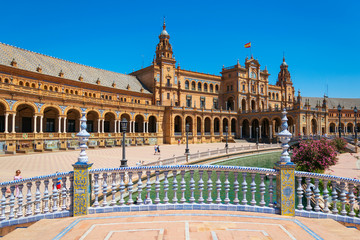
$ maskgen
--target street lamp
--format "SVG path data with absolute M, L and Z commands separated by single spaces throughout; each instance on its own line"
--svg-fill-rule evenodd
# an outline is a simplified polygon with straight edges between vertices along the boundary
M 339 134 L 339 138 L 341 138 L 341 111 L 342 109 L 340 103 L 337 108 L 339 112 L 339 124 L 338 128 Z
M 260 128 L 256 127 L 256 145 L 258 146 L 259 142 L 258 139 L 258 135 L 259 129 Z
M 185 154 L 189 154 L 188 142 L 188 138 L 189 128 L 190 127 L 188 122 L 187 124 L 186 122 L 186 145 Z
M 228 149 L 228 126 L 225 126 L 226 142 L 225 147 L 225 149 Z
M 355 142 L 354 140 L 355 146 L 355 152 L 357 152 L 357 139 L 358 141 L 357 136 L 357 129 L 358 131 L 357 126 L 357 113 L 358 111 L 355 105 L 354 109 L 355 121 Z
M 121 127 L 121 129 L 123 133 L 122 150 L 122 155 L 121 166 L 119 167 L 127 167 L 127 161 L 125 157 L 125 137 L 127 128 L 128 120 L 127 122 L 126 118 L 123 118 L 121 122 L 120 121 Z

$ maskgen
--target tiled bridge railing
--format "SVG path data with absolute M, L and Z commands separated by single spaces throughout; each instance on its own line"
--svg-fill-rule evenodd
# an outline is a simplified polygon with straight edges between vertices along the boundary
M 88 208 L 88 213 L 117 212 L 161 210 L 220 210 L 247 211 L 291 215 L 291 211 L 298 216 L 317 218 L 330 218 L 340 221 L 360 224 L 360 219 L 357 210 L 360 204 L 360 181 L 356 179 L 344 178 L 328 175 L 294 171 L 285 177 L 291 180 L 281 179 L 281 169 L 272 169 L 249 167 L 192 165 L 176 165 L 174 166 L 150 166 L 89 170 L 90 175 L 94 182 L 90 189 L 91 204 Z M 46 218 L 61 218 L 75 215 L 76 203 L 76 194 L 77 190 L 73 181 L 75 172 L 68 172 L 14 181 L 1 183 L 0 187 L 2 192 L 1 201 L 0 227 L 31 222 Z M 60 177 L 62 184 L 61 189 L 57 190 L 56 184 Z M 287 181 L 288 188 L 282 188 L 278 185 L 283 185 Z M 289 200 L 284 200 L 283 196 L 290 196 Z M 177 175 L 176 182 L 172 177 Z M 111 178 L 111 184 L 107 183 Z

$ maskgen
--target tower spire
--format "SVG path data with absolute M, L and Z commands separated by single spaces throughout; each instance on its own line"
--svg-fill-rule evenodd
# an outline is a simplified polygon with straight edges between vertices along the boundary
M 166 24 L 165 17 L 164 15 L 163 22 L 163 30 L 167 29 L 166 28 Z

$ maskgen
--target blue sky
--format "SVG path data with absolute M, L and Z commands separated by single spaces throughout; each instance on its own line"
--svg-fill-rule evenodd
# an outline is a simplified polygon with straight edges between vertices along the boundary
M 151 63 L 162 27 L 163 16 L 166 16 L 167 28 L 176 59 L 182 68 L 219 75 L 223 65 L 228 66 L 236 64 L 238 58 L 242 65 L 250 50 L 244 48 L 244 44 L 251 41 L 253 54 L 264 68 L 266 64 L 271 75 L 269 80 L 271 84 L 275 83 L 284 51 L 296 91 L 300 89 L 303 96 L 323 96 L 328 85 L 328 97 L 341 97 L 356 98 L 360 97 L 360 18 L 358 12 L 360 1 L 352 1 L 176 1 L 10 1 L 2 2 L 0 41 L 26 49 L 91 66 L 123 73 L 128 73 Z

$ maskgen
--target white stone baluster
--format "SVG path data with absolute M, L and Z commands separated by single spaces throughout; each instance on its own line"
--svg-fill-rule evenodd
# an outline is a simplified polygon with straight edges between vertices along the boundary
M 142 188 L 143 188 L 142 185 L 142 181 L 141 179 L 142 175 L 142 171 L 139 171 L 138 174 L 138 187 L 137 191 L 138 193 L 137 200 L 137 204 L 140 205 L 142 204 L 142 196 L 141 198 Z
M 63 177 L 62 178 L 62 194 L 61 192 L 62 196 L 62 211 L 65 211 L 67 207 L 66 205 L 67 199 L 67 190 L 66 185 L 67 177 L 65 176 Z
M 49 212 L 49 188 L 48 190 L 49 180 L 47 179 L 45 180 L 44 181 L 44 191 L 43 196 L 44 206 L 43 213 L 45 214 Z
M 199 170 L 199 180 L 198 185 L 199 193 L 199 197 L 198 201 L 201 205 L 204 201 L 203 194 L 204 187 L 203 174 L 203 170 Z
M 306 178 L 305 181 L 307 185 L 306 192 L 307 205 L 305 209 L 308 211 L 311 211 L 312 210 L 311 201 L 312 194 L 311 187 L 311 182 L 310 184 L 311 179 L 310 178 Z
M 186 183 L 184 178 L 185 172 L 185 170 L 181 170 L 181 184 L 180 182 L 181 186 L 181 197 L 180 202 L 181 204 L 185 203 L 186 199 L 185 199 Z
M 239 202 L 239 197 L 238 192 L 239 194 L 239 189 L 238 174 L 239 174 L 238 172 L 234 172 L 234 190 L 235 194 L 234 201 L 233 201 L 235 205 L 238 205 L 240 201 Z
M 194 173 L 194 170 L 190 170 L 190 196 L 189 201 L 190 203 L 194 203 L 195 201 L 194 194 L 195 186 L 195 182 L 193 177 Z
M 261 207 L 264 207 L 266 203 L 264 199 L 265 189 L 265 185 L 264 180 L 265 174 L 260 174 L 260 177 L 261 181 L 259 186 L 260 198 L 260 203 L 259 203 Z
M 147 193 L 146 200 L 146 204 L 151 204 L 152 202 L 151 197 L 150 199 L 151 185 L 150 176 L 151 172 L 149 171 L 146 172 L 147 176 L 147 181 L 146 186 L 147 190 L 146 188 Z
M 274 189 L 273 184 L 273 175 L 271 174 L 270 173 L 268 177 L 269 179 L 269 205 L 267 206 L 272 207 L 274 207 L 273 194 Z
M 125 172 L 120 172 L 120 189 L 119 187 L 120 195 L 120 199 L 119 204 L 122 205 L 125 203 L 124 198 L 125 189 L 125 185 L 124 180 Z
M 337 192 L 336 187 L 337 183 L 336 181 L 332 181 L 332 194 L 331 192 L 332 196 L 333 207 L 332 212 L 333 214 L 337 214 L 338 213 L 337 204 Z
M 169 171 L 165 170 L 167 171 L 164 171 L 164 178 L 165 176 L 163 188 L 164 192 L 164 200 L 163 198 L 164 204 L 167 204 L 169 201 L 168 194 L 169 186 L 168 175 Z
M 106 198 L 107 196 L 107 187 L 108 189 L 107 182 L 107 173 L 103 173 L 103 182 L 102 187 L 103 197 L 103 201 L 102 206 L 105 207 L 108 205 L 107 202 Z
M 252 195 L 252 199 L 250 203 L 252 206 L 256 205 L 255 195 L 256 193 L 256 187 L 255 178 L 256 174 L 255 173 L 251 173 L 252 183 L 251 181 L 250 187 Z
M 315 186 L 314 195 L 315 201 L 315 205 L 314 209 L 317 213 L 318 212 L 320 211 L 319 202 L 320 196 L 319 183 L 319 179 L 314 179 Z
M 10 189 L 10 196 L 9 203 L 10 211 L 8 216 L 9 220 L 13 219 L 15 217 L 14 214 L 14 210 L 15 198 L 14 194 L 15 188 L 15 186 L 11 186 Z
M 346 195 L 345 182 L 341 182 L 340 185 L 341 192 L 340 195 L 341 206 L 341 210 L 340 214 L 344 216 L 348 213 L 347 212 L 345 208 L 346 204 Z
M 95 197 L 93 207 L 95 207 L 95 208 L 99 206 L 99 200 L 98 202 L 99 192 L 99 175 L 100 174 L 96 173 L 94 175 L 94 195 Z
M 18 218 L 23 216 L 24 215 L 23 210 L 23 197 L 22 190 L 24 185 L 22 184 L 20 184 L 19 186 L 18 184 L 19 192 L 17 199 L 18 203 L 18 207 L 17 216 Z
M 2 195 L 1 202 L 1 210 L 0 221 L 2 221 L 6 219 L 5 211 L 6 205 L 6 189 L 7 191 L 6 187 L 2 187 L 4 188 L 1 188 Z
M 329 192 L 327 187 L 328 183 L 328 180 L 323 180 L 323 184 L 324 188 L 323 193 L 324 205 L 323 212 L 325 213 L 329 213 L 328 202 L 329 196 Z
M 34 213 L 35 215 L 40 214 L 41 210 L 40 209 L 41 196 L 40 191 L 40 186 L 41 182 L 40 181 L 36 181 L 35 184 L 36 188 L 35 199 L 35 209 Z
M 58 191 L 56 187 L 57 179 L 58 178 L 53 178 L 55 179 L 52 179 L 53 184 L 52 187 L 52 198 L 53 202 L 52 207 L 52 212 L 54 212 L 58 211 Z
M 116 175 L 117 175 L 115 172 L 111 174 L 112 183 L 111 190 L 112 195 L 112 199 L 110 203 L 110 206 L 112 206 L 116 205 L 115 194 L 116 196 Z
M 173 198 L 172 202 L 175 203 L 179 202 L 178 201 L 177 196 L 178 185 L 177 180 L 177 170 L 173 170 L 173 185 L 172 183 L 173 187 L 172 185 L 173 193 Z
M 229 172 L 227 171 L 225 171 L 225 180 L 224 184 L 225 190 L 225 197 L 224 202 L 225 204 L 229 204 L 230 201 L 229 197 L 230 183 L 228 179 Z
M 128 172 L 128 187 L 127 187 L 129 195 L 128 202 L 129 205 L 132 205 L 134 203 L 133 196 L 133 186 L 132 177 L 133 173 L 132 172 Z
M 350 217 L 354 217 L 355 215 L 354 209 L 355 197 L 353 190 L 354 190 L 354 184 L 350 183 L 348 183 L 349 195 L 348 194 L 349 198 L 350 210 L 349 215 Z
M 302 181 L 302 177 L 298 176 L 300 177 L 297 177 L 298 187 L 297 186 L 298 202 L 298 207 L 297 205 L 298 210 L 303 210 L 304 207 L 302 203 L 303 193 Z
M 221 171 L 216 171 L 217 176 L 216 185 L 217 194 L 216 203 L 219 204 L 221 203 L 221 199 L 220 195 L 221 189 L 221 182 L 220 177 Z
M 160 202 L 159 194 L 160 190 L 159 172 L 157 169 L 155 172 L 156 178 L 155 183 L 155 187 L 156 197 L 154 201 L 155 204 L 159 204 Z
M 207 185 L 208 194 L 207 203 L 210 204 L 211 204 L 213 200 L 212 197 L 212 179 L 211 181 L 212 170 L 208 170 L 207 172 L 208 176 Z
M 32 205 L 31 200 L 32 202 L 32 197 L 31 192 L 32 182 L 29 182 L 25 185 L 27 185 L 27 189 L 26 202 L 26 212 L 25 216 L 29 216 L 32 215 Z
M 245 172 L 242 173 L 243 178 L 242 187 L 243 197 L 242 202 L 241 200 L 242 205 L 247 205 L 247 200 L 246 196 L 247 190 L 247 183 L 246 181 L 247 173 Z

